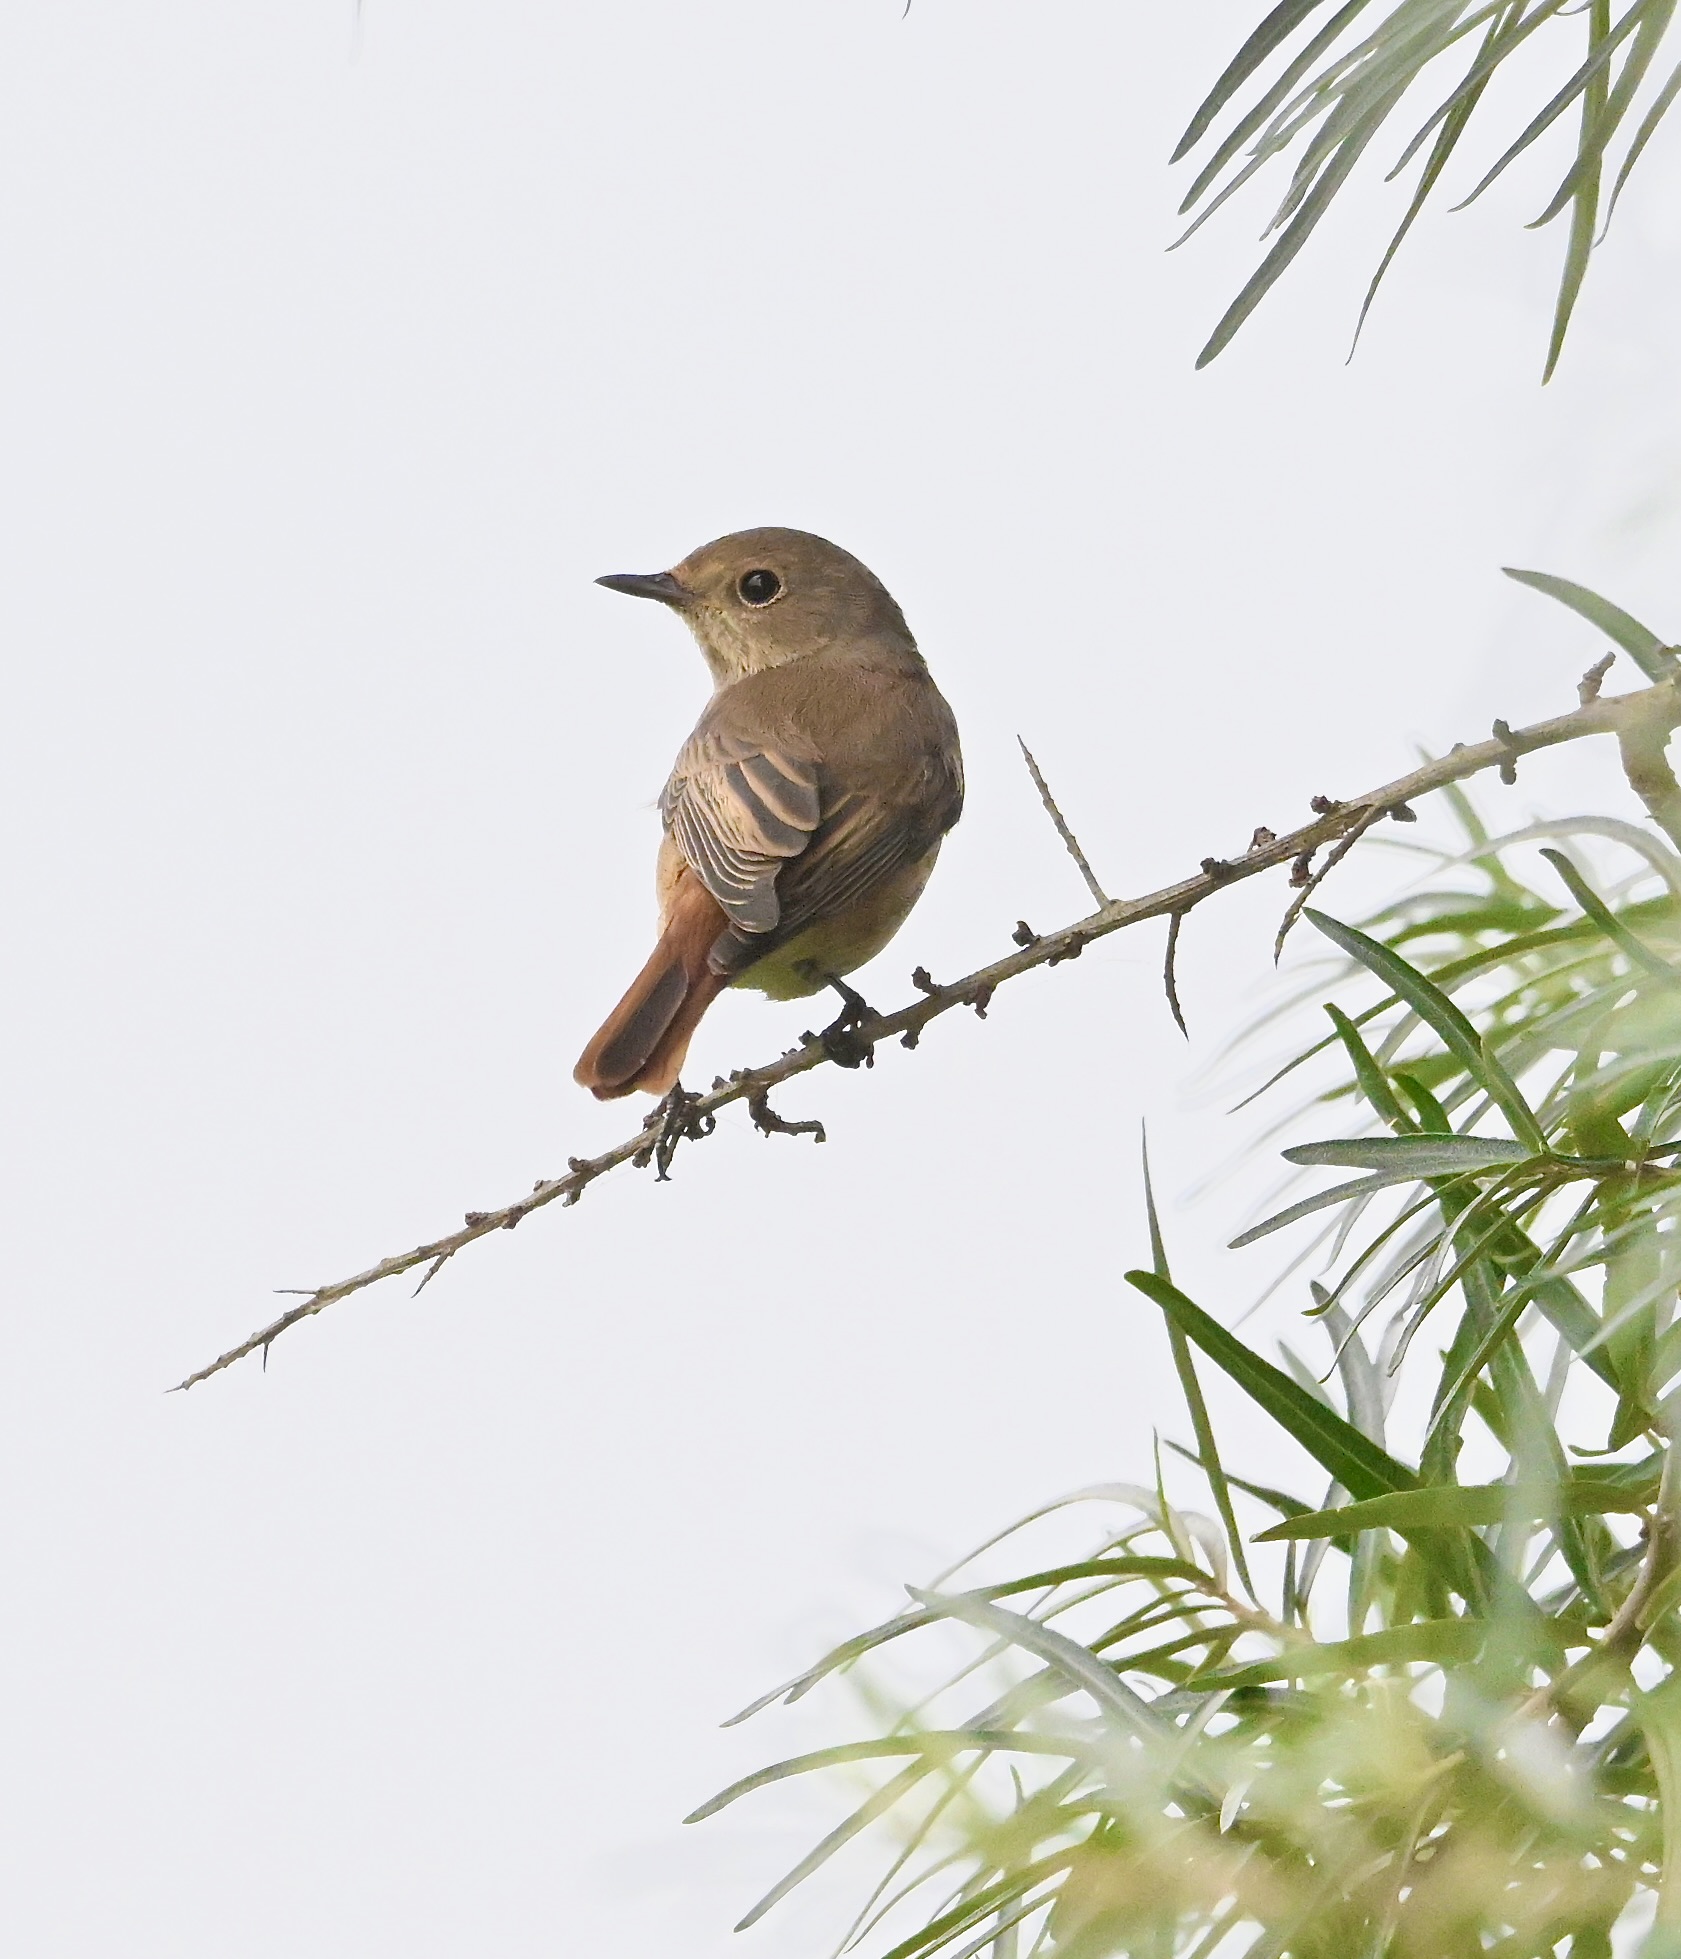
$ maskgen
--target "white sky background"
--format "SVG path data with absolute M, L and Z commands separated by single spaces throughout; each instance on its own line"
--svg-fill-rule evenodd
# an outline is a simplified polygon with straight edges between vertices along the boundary
M 949 977 L 1083 904 L 1013 748 L 1031 740 L 1111 889 L 1141 890 L 1408 765 L 1411 749 L 1562 709 L 1599 643 L 1495 567 L 1534 563 L 1593 583 L 1678 635 L 1678 153 L 1667 131 L 1621 212 L 1555 385 L 1536 387 L 1562 231 L 1520 232 L 1553 183 L 1544 170 L 1417 235 L 1351 368 L 1342 355 L 1389 200 L 1361 191 L 1213 370 L 1190 361 L 1256 253 L 1257 202 L 1172 257 L 1171 140 L 1257 7 L 1056 0 L 667 0 L 368 3 L 358 34 L 348 0 L 67 4 L 0 15 L 0 496 L 7 1307 L 0 1370 L 0 1946 L 35 1959 L 810 1951 L 836 1920 L 797 1901 L 740 1942 L 727 1927 L 838 1812 L 788 1791 L 685 1834 L 682 1812 L 747 1766 L 856 1729 L 848 1695 L 721 1736 L 715 1722 L 1014 1514 L 1093 1478 L 1148 1476 L 1151 1424 L 1180 1429 L 1160 1326 L 1117 1274 L 1144 1254 L 1135 1137 L 1149 1115 L 1165 1191 L 1184 1190 L 1245 1133 L 1186 1084 L 1265 991 L 1281 880 L 1199 911 L 1183 935 L 1187 1052 L 1158 1000 L 1159 927 L 1112 941 L 854 1078 L 829 1070 L 778 1099 L 831 1125 L 828 1147 L 755 1137 L 739 1114 L 662 1189 L 626 1173 L 463 1257 L 415 1304 L 401 1284 L 345 1305 L 185 1399 L 160 1390 L 273 1313 L 272 1287 L 318 1283 L 443 1229 L 627 1129 L 570 1084 L 571 1061 L 648 949 L 654 794 L 704 695 L 701 663 L 674 620 L 592 586 L 747 523 L 805 525 L 856 549 L 899 596 L 965 729 L 972 803 L 916 919 L 863 984 L 896 1004 L 917 961 Z M 1270 1272 L 1266 1251 L 1215 1259 L 1243 1204 L 1221 1190 L 1167 1224 L 1193 1289 L 1231 1313 Z M 787 1046 L 814 1009 L 724 1000 L 695 1043 L 700 1078 Z M 1628 803 L 1603 754 L 1527 763 L 1499 813 Z M 1346 915 L 1391 874 L 1381 861 L 1325 893 Z

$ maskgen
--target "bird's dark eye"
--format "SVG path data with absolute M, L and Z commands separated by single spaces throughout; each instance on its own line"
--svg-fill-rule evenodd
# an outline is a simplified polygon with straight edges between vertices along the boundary
M 749 605 L 757 607 L 767 606 L 780 596 L 783 588 L 781 579 L 772 571 L 762 568 L 747 571 L 739 579 L 737 589 L 742 600 Z

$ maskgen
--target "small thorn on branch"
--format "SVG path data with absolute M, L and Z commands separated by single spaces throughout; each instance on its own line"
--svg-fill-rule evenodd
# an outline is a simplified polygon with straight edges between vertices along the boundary
M 444 1253 L 437 1256 L 428 1266 L 423 1276 L 415 1288 L 411 1297 L 418 1297 L 432 1281 L 447 1262 L 450 1254 Z M 265 1368 L 266 1366 L 266 1348 L 265 1350 Z
M 1364 808 L 1347 831 L 1330 850 L 1320 868 L 1305 877 L 1285 913 L 1274 941 L 1274 959 L 1276 964 L 1287 936 L 1313 894 L 1325 879 L 1348 854 L 1363 835 L 1388 813 L 1388 805 L 1374 804 Z M 1296 867 L 1304 867 L 1312 853 L 1304 853 L 1292 870 L 1291 884 L 1297 884 Z
M 978 1018 L 985 1020 L 989 1006 L 995 990 L 995 983 L 989 982 L 977 988 L 965 1003 L 973 1008 Z
M 1577 688 L 1579 702 L 1583 707 L 1599 699 L 1603 681 L 1617 658 L 1614 650 L 1609 651 L 1583 674 Z
M 1251 853 L 1265 849 L 1277 842 L 1276 834 L 1268 826 L 1260 825 L 1255 828 L 1248 848 Z
M 766 1137 L 776 1134 L 792 1136 L 811 1135 L 819 1146 L 826 1141 L 826 1131 L 822 1121 L 815 1119 L 791 1121 L 784 1118 L 769 1106 L 767 1088 L 759 1088 L 749 1093 L 747 1100 L 748 1112 L 756 1129 Z
M 1182 1035 L 1188 1039 L 1188 1030 L 1177 991 L 1176 976 L 1176 958 L 1179 936 L 1185 914 L 1182 910 L 1170 913 L 1163 973 L 1165 994 L 1174 1020 Z
M 919 991 L 928 996 L 936 995 L 941 990 L 925 967 L 918 965 L 910 975 L 912 985 Z
M 1386 813 L 1392 820 L 1403 823 L 1412 823 L 1418 820 L 1416 811 L 1409 805 L 1403 802 L 1391 806 Z
M 1300 853 L 1292 862 L 1288 881 L 1291 886 L 1299 889 L 1308 885 L 1312 874 L 1312 860 L 1315 852 L 1312 847 Z
M 1516 761 L 1522 751 L 1516 742 L 1508 723 L 1504 719 L 1496 718 L 1492 724 L 1491 736 L 1507 750 L 1499 765 L 1498 772 L 1500 781 L 1507 786 L 1515 785 L 1517 778 Z
M 1110 902 L 1073 832 L 1063 816 L 1033 755 L 1019 735 L 1018 744 L 1042 802 L 1058 833 L 1076 864 L 1091 894 L 1100 908 L 1107 908 Z
M 1024 920 L 1018 920 L 1011 937 L 1013 943 L 1022 949 L 1029 949 L 1038 943 L 1039 937 Z
M 1218 881 L 1231 877 L 1235 867 L 1230 861 L 1206 855 L 1200 861 L 1200 868 L 1204 875 L 1214 880 Z
M 1343 806 L 1339 800 L 1322 794 L 1316 794 L 1310 800 L 1310 808 L 1315 814 L 1322 815 L 1331 814 Z

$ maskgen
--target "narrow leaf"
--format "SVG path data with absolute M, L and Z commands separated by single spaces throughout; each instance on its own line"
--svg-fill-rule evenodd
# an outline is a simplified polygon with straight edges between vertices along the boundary
M 1393 990 L 1425 1020 L 1502 1110 L 1516 1135 L 1536 1155 L 1545 1154 L 1546 1142 L 1533 1114 L 1502 1065 L 1480 1039 L 1462 1012 L 1440 988 L 1391 948 L 1310 907 L 1303 915 L 1338 947 L 1363 964 Z
M 1555 867 L 1580 906 L 1625 953 L 1633 964 L 1670 986 L 1681 986 L 1681 972 L 1655 953 L 1633 934 L 1594 891 L 1568 857 L 1554 848 L 1543 848 L 1540 854 Z
M 1600 630 L 1633 659 L 1650 681 L 1668 678 L 1679 666 L 1674 652 L 1651 631 L 1614 604 L 1580 584 L 1549 574 L 1504 566 L 1505 576 L 1554 598 Z
M 1443 1485 L 1405 1491 L 1286 1520 L 1259 1533 L 1255 1542 L 1342 1536 L 1369 1529 L 1388 1528 L 1400 1531 L 1433 1527 L 1482 1527 L 1517 1519 L 1540 1522 L 1564 1511 L 1574 1514 L 1636 1513 L 1646 1508 L 1651 1494 L 1608 1485 L 1594 1486 L 1571 1481 L 1558 1492 L 1559 1501 L 1549 1501 L 1547 1494 L 1513 1484 Z
M 1244 1540 L 1237 1521 L 1211 1422 L 1196 1374 L 1193 1359 L 1184 1333 L 1170 1324 L 1170 1342 L 1175 1366 L 1193 1426 L 1199 1454 L 1223 1526 L 1227 1545 L 1243 1586 L 1253 1600 L 1257 1596 L 1247 1564 Z M 1147 1137 L 1142 1143 L 1142 1167 L 1153 1262 L 1157 1275 L 1166 1282 L 1171 1276 L 1153 1192 Z
M 1644 1732 L 1648 1752 L 1656 1773 L 1660 1796 L 1659 1812 L 1663 1820 L 1663 1858 L 1654 1934 L 1681 1935 L 1681 1675 L 1672 1675 L 1652 1692 L 1635 1697 L 1632 1712 Z
M 1253 31 L 1195 111 L 1170 160 L 1177 163 L 1200 141 L 1218 114 L 1248 78 L 1318 7 L 1328 4 L 1328 0 L 1282 0 Z
M 1012 1727 L 995 1730 L 980 1729 L 920 1732 L 828 1747 L 771 1765 L 746 1776 L 703 1803 L 683 1819 L 685 1825 L 705 1820 L 744 1796 L 780 1780 L 856 1762 L 907 1756 L 925 1757 L 931 1764 L 943 1765 L 959 1754 L 975 1751 L 1036 1753 L 1064 1757 L 1080 1754 L 1079 1743 Z
M 1527 1162 L 1532 1154 L 1524 1145 L 1502 1139 L 1451 1135 L 1441 1136 L 1374 1137 L 1335 1139 L 1293 1147 L 1282 1152 L 1285 1160 L 1297 1165 L 1351 1167 L 1382 1173 L 1382 1181 L 1401 1181 L 1453 1175 Z
M 1474 1659 L 1488 1641 L 1487 1622 L 1462 1617 L 1418 1622 L 1332 1643 L 1305 1643 L 1272 1659 L 1248 1663 L 1197 1678 L 1198 1690 L 1229 1690 L 1321 1674 L 1351 1675 L 1377 1665 L 1423 1662 L 1443 1663 Z
M 1177 1325 L 1345 1487 L 1362 1499 L 1420 1485 L 1416 1474 L 1375 1445 L 1356 1428 L 1297 1385 L 1289 1376 L 1255 1353 L 1170 1284 L 1145 1271 L 1127 1272 L 1126 1281 L 1153 1300 Z
M 1086 1693 L 1133 1734 L 1150 1742 L 1167 1738 L 1174 1730 L 1150 1709 L 1150 1705 L 1086 1647 L 1032 1618 L 1003 1609 L 971 1594 L 944 1595 L 906 1587 L 917 1604 L 936 1616 L 959 1619 L 1036 1655 Z
M 1294 1204 L 1242 1232 L 1229 1243 L 1229 1250 L 1242 1248 L 1319 1211 L 1344 1202 L 1350 1202 L 1383 1189 L 1414 1182 L 1419 1174 L 1408 1167 L 1339 1184 Z
M 1199 371 L 1219 355 L 1307 241 L 1378 128 L 1391 103 L 1374 110 L 1367 128 L 1346 138 L 1304 199 L 1283 233 L 1223 315 L 1194 363 Z

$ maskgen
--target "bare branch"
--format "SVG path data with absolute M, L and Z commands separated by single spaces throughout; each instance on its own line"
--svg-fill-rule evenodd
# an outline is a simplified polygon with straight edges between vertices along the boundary
M 1668 761 L 1666 752 L 1670 728 L 1653 714 L 1629 715 L 1618 726 L 1620 754 L 1625 776 L 1654 821 L 1676 847 L 1681 847 L 1681 788 Z
M 1077 839 L 1063 816 L 1031 751 L 1018 734 L 1018 745 L 1046 810 L 1080 871 L 1089 891 L 1099 906 L 1107 906 L 1110 901 L 1096 877 Z
M 949 985 L 938 985 L 919 969 L 918 998 L 892 1012 L 870 1015 L 851 1030 L 857 1043 L 869 1047 L 893 1039 L 914 1048 L 927 1024 L 958 1007 L 983 1013 L 999 987 L 1037 968 L 1065 964 L 1101 937 L 1161 916 L 1178 921 L 1195 906 L 1234 883 L 1287 864 L 1300 868 L 1321 845 L 1338 844 L 1330 865 L 1373 823 L 1426 793 L 1495 768 L 1506 774 L 1516 756 L 1595 735 L 1617 735 L 1631 783 L 1659 824 L 1681 846 L 1681 792 L 1664 756 L 1667 736 L 1681 721 L 1681 675 L 1631 694 L 1590 700 L 1571 712 L 1469 747 L 1462 745 L 1389 784 L 1347 802 L 1316 797 L 1314 820 L 1282 836 L 1259 830 L 1249 851 L 1234 859 L 1207 858 L 1200 873 L 1137 899 L 1105 900 L 1095 913 L 1045 935 L 1017 925 L 1014 952 Z M 469 1244 L 497 1230 L 512 1230 L 534 1212 L 556 1202 L 574 1204 L 591 1183 L 626 1162 L 667 1171 L 678 1142 L 710 1134 L 717 1111 L 740 1101 L 764 1111 L 769 1090 L 836 1059 L 821 1037 L 813 1037 L 761 1067 L 738 1070 L 703 1094 L 668 1099 L 648 1115 L 638 1132 L 594 1158 L 571 1158 L 565 1176 L 538 1181 L 528 1194 L 497 1210 L 468 1213 L 461 1228 L 317 1290 L 178 1385 L 189 1388 L 254 1353 L 264 1353 L 287 1329 L 377 1282 L 424 1266 L 432 1274 Z

